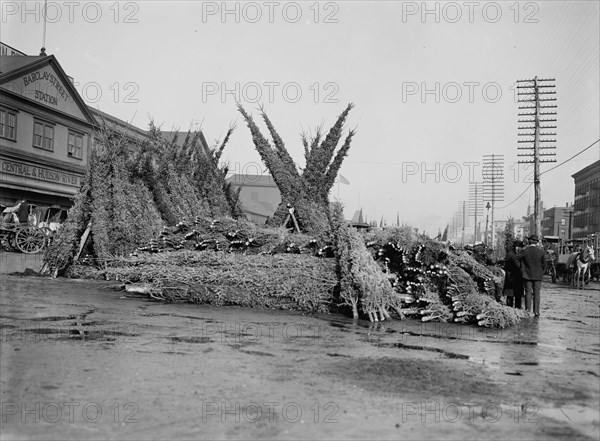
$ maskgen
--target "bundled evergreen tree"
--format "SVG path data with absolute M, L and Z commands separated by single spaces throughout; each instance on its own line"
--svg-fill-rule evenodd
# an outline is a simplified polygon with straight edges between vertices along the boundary
M 231 184 L 226 182 L 226 178 L 228 171 L 228 165 L 220 165 L 220 161 L 223 151 L 231 136 L 235 128 L 232 124 L 229 128 L 223 140 L 219 145 L 218 141 L 213 148 L 209 148 L 206 144 L 193 143 L 192 153 L 188 158 L 192 171 L 192 176 L 203 199 L 207 201 L 209 208 L 212 217 L 223 216 L 230 216 L 236 218 L 243 217 L 242 209 L 239 197 L 239 193 L 241 189 L 235 190 Z
M 90 208 L 95 255 L 100 259 L 109 259 L 113 256 L 126 255 L 159 232 L 162 225 L 161 217 L 152 201 L 150 192 L 141 181 L 131 181 L 127 164 L 129 154 L 122 137 L 103 131 L 100 135 L 90 157 L 90 167 L 89 172 L 92 198 Z
M 504 243 L 504 249 L 507 254 L 511 250 L 512 250 L 515 239 L 514 236 L 514 218 L 510 217 L 507 222 L 501 239 Z
M 329 229 L 327 218 L 329 203 L 329 192 L 341 167 L 344 158 L 348 153 L 355 130 L 350 130 L 341 148 L 335 151 L 342 134 L 345 121 L 353 105 L 349 104 L 339 117 L 324 140 L 320 131 L 311 139 L 304 135 L 302 137 L 306 162 L 306 166 L 301 174 L 279 135 L 262 107 L 261 115 L 271 136 L 272 144 L 263 135 L 251 116 L 238 104 L 238 109 L 243 116 L 251 132 L 254 144 L 261 158 L 268 169 L 280 191 L 282 201 L 274 215 L 269 221 L 270 225 L 281 226 L 288 214 L 288 203 L 295 208 L 301 230 L 310 233 L 319 233 Z
M 441 240 L 442 242 L 446 242 L 448 239 L 449 224 L 447 224 L 442 235 Z
M 45 253 L 46 271 L 56 273 L 69 267 L 78 251 L 80 239 L 91 222 L 91 233 L 85 249 L 102 264 L 114 258 L 127 255 L 159 234 L 165 224 L 172 225 L 184 220 L 192 223 L 198 216 L 203 217 L 240 215 L 239 195 L 228 186 L 225 180 L 227 168 L 219 165 L 219 159 L 232 131 L 232 126 L 219 148 L 211 149 L 199 142 L 200 133 L 188 133 L 182 145 L 178 146 L 176 138 L 170 141 L 165 139 L 157 128 L 151 123 L 149 140 L 139 146 L 136 153 L 130 153 L 125 138 L 106 128 L 96 134 L 96 141 L 91 152 L 86 173 L 67 220 Z
M 143 146 L 132 164 L 132 174 L 138 178 L 142 179 L 151 190 L 156 205 L 166 223 L 172 225 L 185 219 L 189 221 L 197 216 L 208 217 L 230 216 L 236 218 L 244 217 L 239 199 L 239 193 L 226 180 L 228 169 L 226 165 L 220 165 L 219 161 L 235 127 L 230 127 L 222 143 L 210 149 L 201 136 L 201 132 L 187 133 L 181 146 L 177 143 L 180 135 L 178 132 L 168 140 L 152 122 L 150 128 L 151 140 Z

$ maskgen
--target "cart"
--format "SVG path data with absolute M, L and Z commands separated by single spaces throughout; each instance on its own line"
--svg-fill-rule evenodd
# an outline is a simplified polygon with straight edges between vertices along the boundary
M 552 283 L 556 283 L 557 277 L 563 270 L 562 265 L 566 265 L 566 259 L 563 260 L 561 256 L 562 246 L 562 239 L 557 236 L 544 236 L 542 242 L 543 247 L 546 253 L 546 263 L 545 274 L 547 274 L 551 277 Z
M 557 249 L 558 254 L 556 266 L 557 276 L 570 284 L 573 274 L 573 269 L 567 266 L 568 261 L 571 254 L 578 251 L 583 246 L 590 244 L 594 245 L 594 241 L 595 235 L 592 235 L 591 238 L 574 238 L 563 241 L 561 240 Z M 589 283 L 590 278 L 596 277 L 600 277 L 600 267 L 598 267 L 598 257 L 596 253 L 596 260 L 592 262 L 584 277 Z
M 35 215 L 30 214 L 30 205 L 25 201 L 21 201 L 15 206 L 5 208 L 2 213 L 2 217 L 0 220 L 0 243 L 4 249 L 11 250 L 17 250 L 26 253 L 36 253 L 42 251 L 47 241 L 47 235 L 45 231 L 37 225 L 38 223 Z

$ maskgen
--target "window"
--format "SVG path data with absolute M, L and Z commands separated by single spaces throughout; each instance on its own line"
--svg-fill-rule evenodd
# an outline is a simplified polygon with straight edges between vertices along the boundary
M 561 219 L 561 225 L 564 225 L 562 226 L 566 225 L 566 219 L 562 218 L 564 219 Z
M 16 113 L 12 111 L 2 108 L 0 111 L 0 137 L 9 138 L 7 139 L 16 140 Z
M 78 159 L 82 159 L 83 141 L 83 135 L 69 131 L 68 140 L 68 147 L 67 156 L 72 157 Z
M 53 125 L 48 124 L 43 122 L 35 121 L 34 125 L 33 146 L 39 148 L 51 151 L 53 151 L 53 141 L 54 129 Z

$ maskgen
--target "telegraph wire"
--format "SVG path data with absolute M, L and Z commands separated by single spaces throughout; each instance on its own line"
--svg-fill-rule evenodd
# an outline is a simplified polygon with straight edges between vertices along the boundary
M 544 174 L 557 168 L 563 165 L 578 156 L 586 151 L 592 147 L 599 142 L 600 142 L 600 138 L 590 145 L 571 157 L 559 164 L 545 171 L 540 173 L 540 175 Z
M 502 207 L 498 207 L 498 209 L 504 209 L 508 207 L 514 203 L 518 200 L 530 189 L 533 184 L 533 183 L 534 182 L 530 183 L 528 187 L 518 196 L 511 202 L 508 204 Z
M 571 157 L 557 165 L 545 171 L 540 173 L 540 175 L 544 174 L 557 168 L 561 166 L 583 153 L 588 150 L 600 141 L 600 138 L 590 145 Z M 534 183 L 530 183 L 528 187 L 518 196 L 512 201 L 508 204 L 502 207 L 498 207 L 498 209 L 504 209 L 508 207 L 514 203 L 522 197 L 531 187 Z

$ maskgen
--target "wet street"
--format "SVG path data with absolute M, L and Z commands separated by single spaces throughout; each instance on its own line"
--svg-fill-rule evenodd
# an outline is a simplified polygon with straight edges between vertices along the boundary
M 541 317 L 523 320 L 519 326 L 501 330 L 409 320 L 371 324 L 333 315 L 307 316 L 295 313 L 155 302 L 114 289 L 115 283 L 6 275 L 19 266 L 3 254 L 0 297 L 1 439 L 486 439 L 600 439 L 600 294 L 598 282 L 578 291 L 560 283 L 543 285 Z

